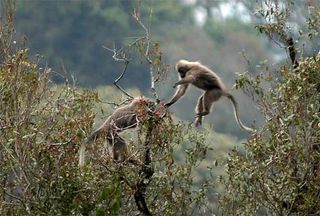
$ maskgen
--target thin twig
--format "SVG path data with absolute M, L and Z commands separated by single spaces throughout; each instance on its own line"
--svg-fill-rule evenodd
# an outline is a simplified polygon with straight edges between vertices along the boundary
M 114 81 L 114 85 L 122 92 L 128 97 L 132 99 L 134 98 L 134 97 L 124 90 L 118 83 L 124 76 L 126 72 L 129 62 L 129 61 L 124 55 L 120 57 L 118 57 L 119 55 L 119 51 L 116 50 L 115 45 L 114 45 L 113 49 L 111 49 L 107 47 L 103 46 L 103 48 L 107 49 L 109 51 L 113 52 L 113 56 L 112 57 L 115 61 L 119 61 L 124 62 L 125 65 L 123 70 L 119 77 Z
M 112 105 L 118 107 L 119 107 L 125 104 L 130 101 L 131 101 L 131 99 L 127 99 L 123 101 L 120 102 L 120 103 L 105 101 L 101 101 L 101 103 L 106 103 L 104 104 Z
M 133 17 L 138 24 L 142 27 L 145 33 L 145 36 L 144 36 L 146 43 L 146 48 L 144 53 L 142 53 L 149 65 L 149 68 L 151 80 L 151 90 L 156 100 L 159 100 L 155 87 L 155 81 L 153 67 L 153 62 L 150 57 L 150 45 L 151 41 L 150 36 L 150 24 L 148 29 L 141 20 L 140 17 L 140 13 L 135 10 L 134 9 Z M 150 10 L 150 20 L 152 16 L 152 10 Z
M 130 61 L 125 61 L 125 66 L 122 72 L 118 78 L 114 81 L 114 85 L 127 96 L 132 99 L 135 97 L 132 96 L 127 92 L 119 85 L 118 84 L 118 83 L 123 77 L 127 69 L 129 62 Z

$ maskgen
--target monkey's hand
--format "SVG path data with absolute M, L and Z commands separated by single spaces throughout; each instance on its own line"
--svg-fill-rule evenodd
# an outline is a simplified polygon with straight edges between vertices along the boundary
M 173 86 L 173 88 L 175 88 L 180 84 L 177 83 L 176 82 Z
M 169 102 L 164 105 L 167 109 L 169 107 L 174 103 L 171 102 Z

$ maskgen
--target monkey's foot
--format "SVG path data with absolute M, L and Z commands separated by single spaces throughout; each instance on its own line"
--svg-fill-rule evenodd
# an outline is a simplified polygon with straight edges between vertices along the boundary
M 196 116 L 202 116 L 200 117 L 208 115 L 210 113 L 207 111 L 203 111 L 205 112 L 197 113 Z
M 202 124 L 202 117 L 200 116 L 196 116 L 194 122 L 196 127 L 203 125 Z

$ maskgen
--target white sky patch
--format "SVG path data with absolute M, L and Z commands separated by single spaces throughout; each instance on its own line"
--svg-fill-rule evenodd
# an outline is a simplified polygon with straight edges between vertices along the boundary
M 212 13 L 215 18 L 215 20 L 221 19 L 225 19 L 229 18 L 236 17 L 242 21 L 243 22 L 247 23 L 251 21 L 251 18 L 248 11 L 245 7 L 241 2 L 236 2 L 232 3 L 220 3 L 218 7 L 216 8 L 212 8 Z M 204 24 L 207 18 L 206 10 L 202 7 L 197 7 L 194 11 L 194 15 L 196 23 L 201 26 Z M 194 3 L 194 0 L 184 0 L 184 2 L 190 4 Z
M 206 16 L 206 11 L 205 9 L 201 7 L 197 7 L 194 12 L 195 20 L 198 25 L 203 26 L 206 20 L 207 14 Z
M 249 13 L 245 7 L 241 2 L 237 3 L 221 3 L 219 6 L 221 13 L 223 18 L 227 18 L 236 16 L 242 20 L 244 22 L 249 22 L 251 21 Z
M 191 5 L 196 3 L 196 0 L 183 0 L 183 2 L 187 5 Z

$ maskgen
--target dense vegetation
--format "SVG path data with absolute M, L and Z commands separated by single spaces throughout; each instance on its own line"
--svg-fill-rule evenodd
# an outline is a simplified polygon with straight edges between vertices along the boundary
M 319 40 L 320 6 L 315 0 L 304 3 L 289 1 L 265 1 L 245 0 L 240 4 L 246 11 L 233 10 L 234 16 L 223 16 L 221 9 L 226 3 L 236 7 L 240 5 L 231 0 L 214 4 L 210 1 L 198 0 L 189 5 L 182 1 L 129 1 L 123 0 L 91 1 L 22 1 L 1 0 L 0 47 L 0 215 L 241 215 L 319 215 L 320 185 L 319 166 L 320 154 L 320 72 Z M 249 122 L 257 119 L 257 133 L 249 135 L 240 132 L 234 121 L 229 103 L 220 102 L 214 109 L 214 115 L 207 117 L 205 126 L 200 130 L 180 119 L 192 121 L 193 109 L 198 94 L 194 90 L 161 119 L 147 119 L 136 129 L 124 134 L 129 143 L 129 151 L 141 164 L 117 163 L 111 160 L 103 140 L 98 141 L 88 149 L 88 165 L 81 171 L 78 166 L 78 150 L 81 143 L 119 104 L 128 99 L 127 94 L 138 96 L 142 94 L 163 99 L 172 94 L 171 86 L 176 78 L 171 65 L 179 58 L 198 60 L 213 67 L 231 87 L 238 72 L 235 88 L 243 90 L 247 96 L 236 94 L 240 104 L 241 117 Z M 112 85 L 122 72 L 125 74 L 119 83 L 125 92 Z M 212 130 L 231 133 L 237 137 L 217 133 Z M 199 11 L 206 16 L 200 20 L 196 15 Z M 153 80 L 157 89 L 150 89 Z M 259 110 L 253 114 L 253 105 Z M 281 47 L 274 47 L 270 42 Z
M 320 18 L 320 5 L 308 5 L 309 12 L 305 23 L 301 25 L 299 30 L 300 38 L 296 41 L 292 36 L 294 32 L 290 32 L 287 26 L 294 9 L 295 5 L 289 4 L 283 7 L 269 3 L 267 10 L 260 11 L 260 15 L 267 21 L 256 27 L 259 31 L 285 45 L 288 50 L 288 62 L 280 65 L 274 73 L 270 73 L 266 64 L 261 73 L 257 78 L 250 77 L 246 74 L 242 74 L 237 82 L 237 87 L 246 89 L 248 93 L 252 95 L 265 118 L 266 122 L 259 132 L 247 140 L 245 144 L 246 153 L 235 151 L 231 154 L 228 163 L 228 178 L 226 182 L 226 191 L 223 202 L 224 206 L 224 212 L 231 214 L 253 215 L 257 214 L 268 215 L 320 215 L 320 178 L 319 174 L 320 168 L 320 75 L 320 53 L 311 56 L 298 54 L 299 44 L 306 47 L 314 47 L 314 37 L 319 38 L 320 28 L 319 24 Z

